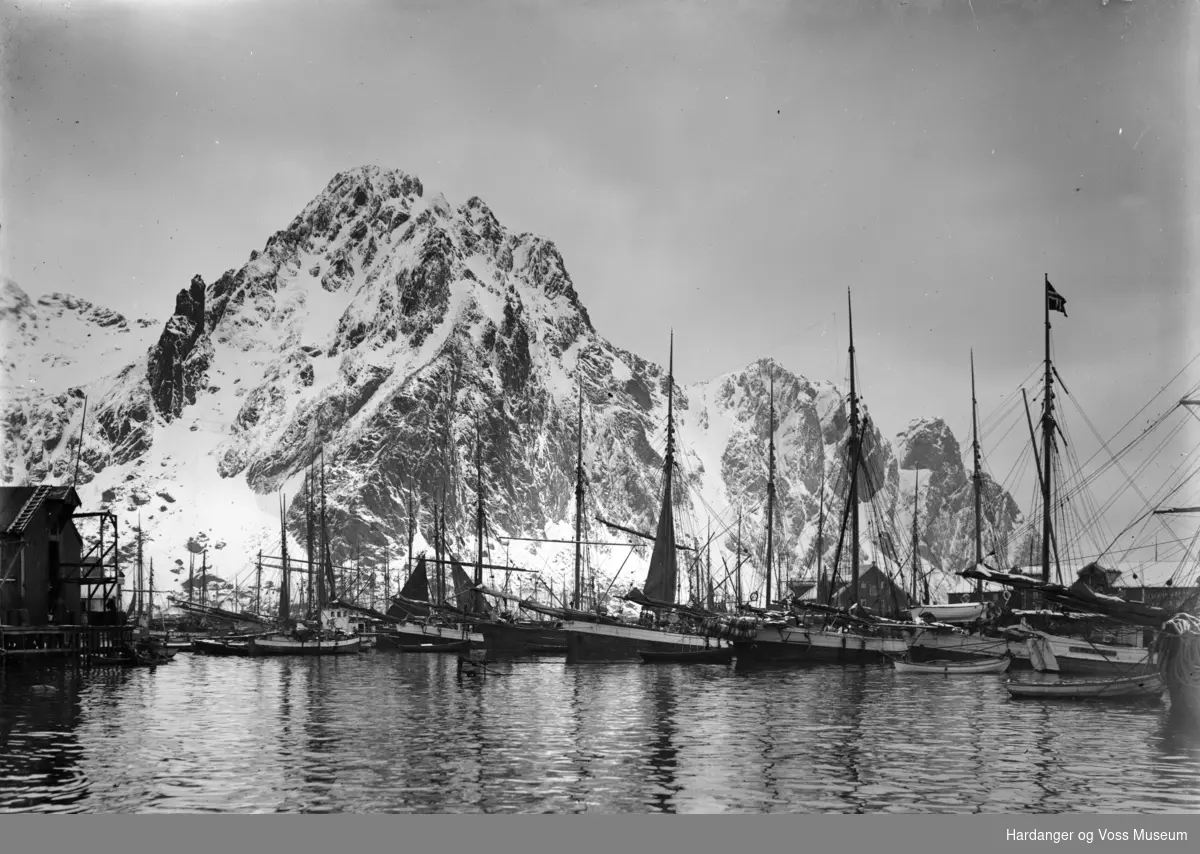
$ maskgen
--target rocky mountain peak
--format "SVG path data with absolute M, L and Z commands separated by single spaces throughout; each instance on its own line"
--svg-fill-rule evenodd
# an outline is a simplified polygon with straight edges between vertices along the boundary
M 966 482 L 967 475 L 962 458 L 962 449 L 945 421 L 940 418 L 914 419 L 904 431 L 897 435 L 895 444 L 900 468 L 906 470 L 920 470 L 931 473 L 942 480 L 948 489 L 956 489 Z
M 594 329 L 556 244 L 545 236 L 511 232 L 477 195 L 455 208 L 408 173 L 366 166 L 338 173 L 288 226 L 210 284 L 198 275 L 176 297 L 172 316 L 140 339 L 140 349 L 116 350 L 103 377 L 87 384 L 89 410 L 78 478 L 88 503 L 144 515 L 143 523 L 164 549 L 207 538 L 227 544 L 217 575 L 236 578 L 259 548 L 276 553 L 279 530 L 268 493 L 285 493 L 293 552 L 303 540 L 305 477 L 314 458 L 325 460 L 325 493 L 335 561 L 357 551 L 399 553 L 413 524 L 420 549 L 434 503 L 445 506 L 453 530 L 465 546 L 478 476 L 483 482 L 490 543 L 501 535 L 566 539 L 572 526 L 578 387 L 583 387 L 588 518 L 598 515 L 641 529 L 653 529 L 659 508 L 667 402 L 666 332 L 656 361 L 613 346 Z M 848 425 L 846 393 L 831 383 L 810 381 L 767 357 L 709 382 L 673 389 L 679 441 L 679 513 L 703 529 L 712 513 L 744 517 L 744 543 L 764 541 L 770 387 L 774 378 L 777 511 L 776 553 L 797 575 L 811 562 L 822 501 L 827 523 L 842 516 Z M 24 438 L 4 451 L 4 476 L 54 477 L 68 469 L 77 449 L 81 400 L 62 375 L 48 384 L 44 395 L 14 402 L 4 411 L 6 429 Z M 941 420 L 911 424 L 894 448 L 868 419 L 864 424 L 860 498 L 897 505 L 900 463 L 935 467 L 949 483 L 962 480 L 957 442 Z M 568 571 L 570 560 L 543 543 L 512 550 L 513 563 L 531 562 L 550 575 Z M 53 304 L 73 317 L 84 311 L 105 335 L 136 326 L 62 296 Z M 36 309 L 7 284 L 0 292 L 0 320 L 38 318 Z M 955 521 L 945 549 L 932 548 L 933 559 L 953 562 L 961 550 Z M 645 556 L 639 552 L 624 577 L 640 584 Z M 477 441 L 483 471 L 474 471 Z M 967 506 L 946 496 L 945 507 Z M 837 540 L 825 533 L 830 555 Z

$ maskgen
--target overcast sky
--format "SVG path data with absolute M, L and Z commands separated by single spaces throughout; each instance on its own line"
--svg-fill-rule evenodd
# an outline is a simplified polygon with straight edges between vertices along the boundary
M 555 241 L 600 334 L 651 359 L 665 362 L 668 328 L 676 330 L 676 370 L 681 383 L 709 379 L 767 354 L 813 380 L 846 378 L 846 287 L 852 288 L 863 397 L 885 435 L 896 434 L 914 417 L 941 415 L 969 442 L 969 350 L 974 347 L 982 415 L 1018 385 L 1041 359 L 1044 275 L 1066 296 L 1069 317 L 1053 318 L 1056 363 L 1073 396 L 1107 437 L 1199 351 L 1192 255 L 1197 110 L 1196 5 L 1182 0 L 906 0 L 822 0 L 734 2 L 368 2 L 133 0 L 57 3 L 22 2 L 4 9 L 3 271 L 33 295 L 64 290 L 134 315 L 164 319 L 195 272 L 210 282 L 286 225 L 337 171 L 365 163 L 406 170 L 456 205 L 479 194 L 510 230 L 540 232 Z

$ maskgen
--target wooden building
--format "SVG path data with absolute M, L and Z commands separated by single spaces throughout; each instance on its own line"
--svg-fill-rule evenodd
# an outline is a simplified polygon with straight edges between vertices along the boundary
M 876 564 L 872 564 L 860 573 L 859 582 L 859 600 L 862 606 L 872 613 L 879 615 L 897 615 L 910 606 L 910 598 L 900 586 L 895 582 Z M 842 583 L 836 591 L 833 603 L 836 607 L 845 608 L 849 606 L 851 597 L 850 584 Z
M 82 555 L 82 539 L 73 519 L 74 512 L 81 503 L 76 491 L 69 487 L 0 487 L 0 540 L 3 550 L 3 581 L 0 585 L 0 622 L 12 626 L 77 623 L 80 614 L 81 593 L 80 584 L 68 581 L 68 577 L 78 577 L 77 568 Z
M 126 631 L 120 605 L 116 518 L 110 513 L 79 513 L 81 501 L 74 487 L 43 485 L 35 487 L 0 487 L 0 646 L 6 655 L 47 653 L 86 654 L 124 642 Z M 82 522 L 98 524 L 98 536 L 87 546 L 78 526 Z

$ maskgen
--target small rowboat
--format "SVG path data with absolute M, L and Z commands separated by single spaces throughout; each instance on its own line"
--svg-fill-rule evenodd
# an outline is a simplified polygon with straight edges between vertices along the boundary
M 1032 697 L 1066 699 L 1153 699 L 1161 696 L 1166 687 L 1161 677 L 1157 673 L 1149 672 L 1138 675 L 1107 680 L 1091 680 L 1040 682 L 1007 680 L 1005 686 L 1012 697 L 1028 698 Z
M 467 651 L 470 646 L 470 641 L 459 641 L 461 642 L 446 643 L 416 644 L 412 645 L 402 644 L 396 646 L 401 652 L 410 653 L 458 653 Z
M 924 662 L 911 662 L 893 658 L 895 669 L 899 673 L 951 675 L 965 675 L 1002 673 L 1008 669 L 1012 659 L 1005 657 L 978 661 L 962 660 L 936 660 Z
M 696 650 L 664 650 L 652 651 L 644 650 L 639 653 L 645 663 L 714 663 L 729 664 L 734 658 L 734 648 L 730 646 Z

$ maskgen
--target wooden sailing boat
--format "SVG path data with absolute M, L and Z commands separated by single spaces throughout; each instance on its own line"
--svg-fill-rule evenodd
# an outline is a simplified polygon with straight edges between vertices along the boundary
M 247 651 L 250 656 L 314 655 L 358 654 L 362 642 L 359 637 L 338 637 L 332 632 L 321 630 L 313 630 L 303 625 L 298 625 L 292 616 L 290 568 L 287 551 L 286 501 L 280 496 L 281 544 L 282 565 L 280 578 L 278 616 L 280 631 L 276 634 L 251 638 L 248 642 Z M 324 610 L 325 603 L 323 594 L 318 605 L 318 613 Z M 327 536 L 323 526 L 322 537 Z
M 1045 631 L 1022 620 L 1020 625 L 960 634 L 928 632 L 914 640 L 914 653 L 919 646 L 937 657 L 954 657 L 955 653 L 996 655 L 1011 654 L 1017 662 L 1037 670 L 1071 675 L 1128 676 L 1147 671 L 1153 666 L 1152 650 L 1142 647 L 1100 643 L 1084 636 L 1074 636 Z M 1048 586 L 1052 554 L 1057 555 L 1052 517 L 1054 486 L 1052 476 L 1055 432 L 1059 430 L 1054 413 L 1054 371 L 1050 356 L 1050 310 L 1065 312 L 1065 300 L 1054 290 L 1047 277 L 1045 282 L 1044 313 L 1045 344 L 1041 455 L 1034 446 L 1035 461 L 1038 465 L 1042 504 L 1041 583 Z M 992 580 L 983 563 L 979 534 L 979 454 L 976 443 L 976 567 L 960 574 L 977 579 L 977 595 L 984 580 Z
M 873 620 L 861 612 L 859 586 L 859 553 L 858 487 L 861 450 L 860 423 L 856 382 L 852 316 L 851 312 L 849 353 L 850 371 L 850 437 L 848 446 L 850 487 L 847 508 L 851 532 L 851 578 L 849 586 L 849 608 L 844 610 L 827 607 L 804 605 L 806 611 L 824 612 L 825 616 L 793 613 L 782 619 L 758 619 L 751 630 L 746 631 L 744 617 L 730 628 L 739 664 L 762 662 L 817 661 L 848 663 L 885 661 L 888 656 L 898 657 L 906 652 L 907 643 L 890 632 L 876 629 Z
M 988 609 L 982 595 L 982 582 L 977 582 L 974 601 L 949 604 L 928 602 L 916 604 L 908 610 L 912 618 L 917 623 L 925 621 L 944 624 L 963 624 L 973 622 L 983 617 Z M 972 476 L 973 488 L 975 529 L 974 534 L 975 564 L 982 562 L 982 528 L 981 495 L 982 483 L 980 446 L 978 438 L 977 409 L 973 355 L 972 351 L 971 358 L 972 425 L 972 443 L 974 467 Z M 917 498 L 914 493 L 913 562 L 913 601 L 917 603 L 916 577 L 918 573 L 918 557 Z
M 918 604 L 909 611 L 917 627 L 910 642 L 909 657 L 916 661 L 935 659 L 972 660 L 981 657 L 1005 656 L 1019 666 L 1030 667 L 1028 651 L 1023 641 L 994 631 L 964 630 L 960 625 L 973 623 L 986 616 L 987 606 L 983 598 L 982 582 L 977 580 L 974 601 L 955 604 Z M 974 536 L 975 565 L 982 565 L 982 516 L 981 503 L 982 479 L 973 354 L 971 358 L 973 480 L 975 529 Z M 916 511 L 914 502 L 914 577 L 916 572 Z
M 592 621 L 575 618 L 564 621 L 563 627 L 567 634 L 567 661 L 638 659 L 642 652 L 704 650 L 712 647 L 707 636 L 646 625 L 632 625 L 612 620 Z M 668 370 L 667 440 L 663 472 L 662 502 L 652 555 L 643 590 L 632 589 L 625 599 L 637 603 L 650 612 L 677 609 L 676 592 L 678 573 L 672 487 L 674 470 L 673 381 L 673 334 Z
M 425 652 L 434 651 L 453 652 L 485 644 L 485 637 L 477 630 L 479 621 L 486 619 L 489 609 L 478 589 L 481 585 L 467 576 L 461 564 L 453 558 L 445 544 L 444 521 L 435 510 L 435 555 L 430 560 L 423 552 L 400 593 L 393 598 L 387 615 L 400 620 L 378 636 L 377 642 L 380 649 L 397 649 L 408 652 Z M 480 467 L 478 485 L 478 505 L 477 520 L 478 552 L 476 566 L 476 579 L 481 583 L 483 570 L 482 551 L 483 517 L 482 479 Z M 427 565 L 432 560 L 436 570 L 434 589 L 430 588 Z M 453 603 L 447 596 L 445 573 L 447 565 L 450 569 Z M 410 527 L 409 538 L 411 551 L 413 517 L 410 500 Z M 477 468 L 480 462 L 477 447 Z
M 499 619 L 478 624 L 479 632 L 483 635 L 488 651 L 508 655 L 540 655 L 566 653 L 568 648 L 567 632 L 561 621 L 565 619 L 590 620 L 595 616 L 582 610 L 583 598 L 582 525 L 584 508 L 583 429 L 583 409 L 582 378 L 580 377 L 578 393 L 577 430 L 577 458 L 575 490 L 575 526 L 573 590 L 569 609 L 543 608 L 534 603 L 480 586 L 480 590 L 499 598 L 515 602 L 520 608 L 551 617 L 553 621 L 539 620 L 524 620 L 511 622 Z

